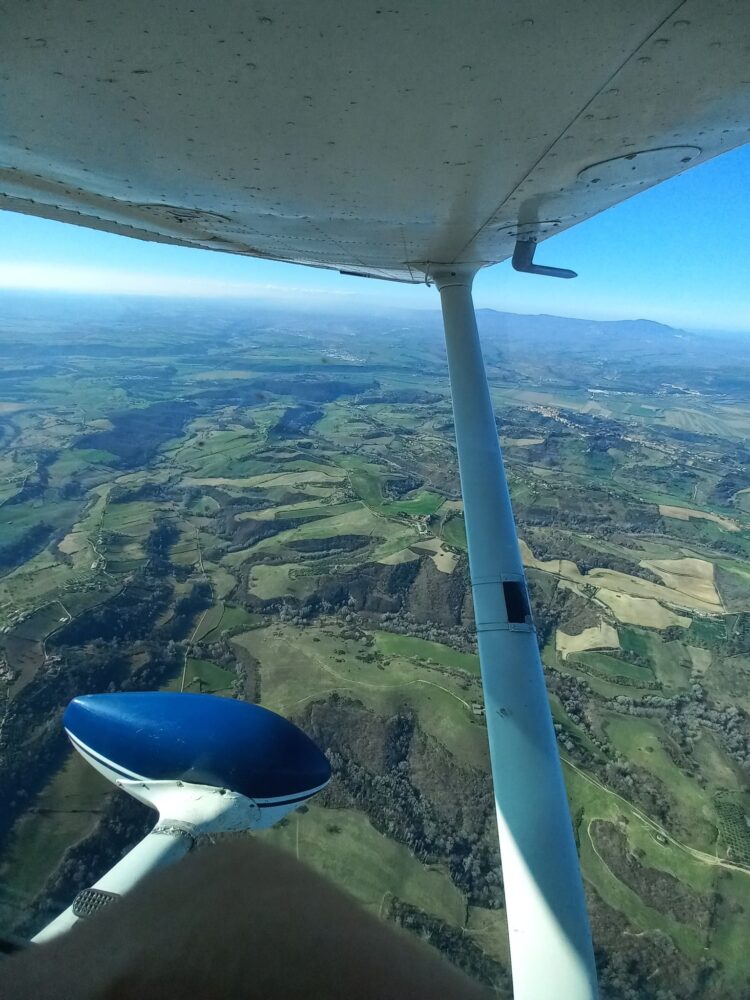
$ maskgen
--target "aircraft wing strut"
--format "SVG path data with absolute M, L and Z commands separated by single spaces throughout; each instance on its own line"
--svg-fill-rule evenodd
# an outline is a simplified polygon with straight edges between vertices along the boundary
M 442 303 L 472 587 L 507 910 L 515 1000 L 537 1000 L 553 996 L 559 1000 L 584 1000 L 596 997 L 596 974 L 587 914 L 569 810 L 527 590 L 492 403 L 486 378 L 471 293 L 473 271 L 455 268 L 433 274 Z

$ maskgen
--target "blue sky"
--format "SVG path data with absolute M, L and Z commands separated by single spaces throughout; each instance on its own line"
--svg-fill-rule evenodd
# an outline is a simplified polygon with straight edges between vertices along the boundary
M 479 273 L 475 286 L 476 305 L 508 311 L 599 318 L 646 318 L 692 329 L 750 330 L 750 148 L 749 144 L 691 170 L 545 242 L 537 251 L 537 261 L 576 269 L 580 276 L 570 282 L 515 273 L 507 262 Z M 0 211 L 0 287 L 41 288 L 91 292 L 257 297 L 368 309 L 391 306 L 437 308 L 435 290 L 359 279 L 311 268 L 137 241 Z

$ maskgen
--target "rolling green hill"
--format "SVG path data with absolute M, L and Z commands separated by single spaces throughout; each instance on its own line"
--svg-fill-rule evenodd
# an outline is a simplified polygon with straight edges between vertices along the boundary
M 507 996 L 508 956 L 504 909 L 447 378 L 437 324 L 428 316 L 400 316 L 384 324 L 151 304 L 123 312 L 103 301 L 79 322 L 63 302 L 57 312 L 11 309 L 0 329 L 0 930 L 28 935 L 106 868 L 149 821 L 137 807 L 112 800 L 108 787 L 68 750 L 60 730 L 61 712 L 74 694 L 106 690 L 185 689 L 256 701 L 297 721 L 328 751 L 335 779 L 313 804 L 265 835 L 341 884 L 375 912 L 429 938 L 457 963 Z M 750 453 L 750 347 L 736 339 L 717 345 L 652 324 L 620 326 L 485 312 L 479 316 L 589 902 L 604 998 L 739 997 L 750 978 L 744 928 L 750 900 Z

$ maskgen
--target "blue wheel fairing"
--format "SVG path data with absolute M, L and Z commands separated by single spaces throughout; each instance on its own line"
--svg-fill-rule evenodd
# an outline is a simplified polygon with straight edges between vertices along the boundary
M 310 738 L 291 722 L 260 706 L 210 695 L 149 692 L 90 695 L 75 698 L 64 713 L 64 726 L 75 743 L 82 744 L 123 776 L 134 775 L 150 780 L 177 780 L 226 788 L 254 799 L 300 798 L 326 784 L 330 777 L 330 765 L 322 752 Z

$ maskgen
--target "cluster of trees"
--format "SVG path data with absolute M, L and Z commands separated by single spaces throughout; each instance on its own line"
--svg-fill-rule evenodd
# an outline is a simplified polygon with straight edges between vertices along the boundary
M 750 722 L 745 712 L 736 705 L 718 706 L 712 703 L 702 685 L 695 681 L 687 691 L 671 696 L 650 693 L 640 697 L 626 695 L 604 698 L 594 693 L 585 681 L 553 670 L 547 670 L 549 687 L 560 699 L 571 721 L 584 731 L 595 752 L 587 749 L 574 733 L 559 724 L 555 726 L 560 745 L 575 761 L 597 775 L 602 782 L 670 828 L 675 825 L 669 789 L 648 771 L 616 751 L 590 717 L 590 706 L 594 701 L 619 714 L 658 719 L 664 727 L 665 735 L 662 746 L 684 773 L 698 773 L 699 767 L 690 756 L 702 730 L 711 731 L 728 756 L 750 773 Z
M 659 718 L 663 720 L 669 733 L 686 753 L 690 754 L 702 728 L 714 732 L 726 753 L 750 774 L 750 723 L 745 713 L 735 705 L 717 707 L 709 699 L 707 693 L 700 683 L 694 682 L 688 691 L 669 697 L 650 695 L 637 699 L 628 696 L 620 695 L 613 699 L 612 707 L 622 714 Z
M 594 723 L 590 715 L 590 706 L 597 698 L 586 681 L 548 668 L 547 679 L 549 689 L 558 696 L 572 723 L 583 730 L 592 749 L 588 748 L 569 730 L 559 724 L 555 724 L 559 744 L 574 761 L 596 775 L 603 783 L 665 824 L 670 822 L 670 804 L 666 788 L 650 772 L 618 753 Z M 619 710 L 617 700 L 598 699 L 615 711 Z
M 436 917 L 396 897 L 391 897 L 388 905 L 387 916 L 391 921 L 417 935 L 434 947 L 451 962 L 473 979 L 490 987 L 501 997 L 511 997 L 511 982 L 508 970 L 498 962 L 492 959 L 461 930 L 455 928 Z
M 178 670 L 183 658 L 182 647 L 160 631 L 137 642 L 115 638 L 93 638 L 84 647 L 68 645 L 57 648 L 58 658 L 48 664 L 21 693 L 7 704 L 0 745 L 0 784 L 4 790 L 0 802 L 0 841 L 52 775 L 61 765 L 70 748 L 61 723 L 64 707 L 78 694 L 125 690 L 152 690 L 158 688 Z M 132 670 L 133 654 L 146 654 L 138 657 L 142 662 Z
M 242 520 L 237 520 L 234 512 L 225 512 L 223 520 L 219 523 L 217 533 L 221 537 L 229 541 L 227 552 L 238 551 L 256 544 L 261 541 L 297 527 L 304 522 L 301 518 L 285 518 L 259 519 L 249 518 Z M 281 557 L 280 553 L 263 552 L 262 562 L 267 563 L 278 561 Z
M 422 486 L 424 481 L 421 477 L 417 477 L 413 475 L 403 475 L 387 478 L 382 485 L 382 491 L 385 499 L 398 500 Z
M 477 648 L 475 630 L 472 624 L 464 624 L 447 626 L 433 621 L 419 622 L 409 612 L 401 610 L 396 612 L 385 612 L 378 617 L 378 627 L 384 631 L 423 639 L 444 644 L 461 652 L 476 653 Z
M 491 844 L 486 830 L 457 831 L 454 822 L 439 813 L 430 801 L 416 790 L 409 778 L 408 765 L 390 767 L 383 773 L 375 774 L 344 752 L 329 749 L 328 754 L 335 778 L 349 793 L 352 805 L 366 813 L 375 827 L 383 834 L 409 847 L 412 852 L 425 863 L 445 861 L 452 879 L 472 904 L 495 909 L 501 905 L 499 890 L 501 885 L 497 850 Z
M 205 579 L 192 584 L 189 594 L 177 600 L 174 606 L 174 613 L 168 625 L 171 638 L 180 640 L 185 637 L 189 630 L 190 626 L 196 615 L 210 607 L 213 602 L 213 593 L 210 585 Z
M 587 506 L 584 510 L 568 497 L 562 506 L 548 506 L 541 502 L 517 507 L 516 519 L 519 526 L 525 530 L 536 527 L 550 527 L 563 528 L 569 531 L 594 535 L 599 539 L 621 540 L 627 545 L 630 540 L 626 537 L 629 533 L 660 532 L 664 526 L 662 520 L 656 512 L 643 507 L 625 507 L 617 510 L 616 523 L 613 519 L 610 494 L 587 485 Z M 559 551 L 553 550 L 549 558 L 559 558 Z M 606 565 L 610 565 L 609 555 Z
M 327 373 L 322 376 L 315 374 L 299 374 L 292 377 L 285 375 L 271 375 L 256 377 L 247 383 L 246 388 L 254 392 L 263 391 L 283 396 L 289 396 L 310 403 L 321 403 L 330 402 L 344 395 L 356 395 L 381 388 L 377 380 L 355 382 L 336 378 Z M 227 393 L 223 387 L 218 392 Z
M 613 684 L 625 686 L 636 686 L 644 690 L 660 691 L 663 687 L 663 683 L 655 678 L 647 679 L 640 678 L 636 681 L 624 674 L 614 674 L 611 670 L 600 668 L 591 663 L 587 663 L 575 658 L 575 667 L 578 671 L 601 679 Z M 612 659 L 620 659 L 620 656 L 612 656 Z
M 328 703 L 310 706 L 299 722 L 327 752 L 335 779 L 320 801 L 331 805 L 356 807 L 366 813 L 377 830 L 406 846 L 425 863 L 444 861 L 455 884 L 465 893 L 470 903 L 494 909 L 502 905 L 500 867 L 494 820 L 494 800 L 489 776 L 480 771 L 459 765 L 441 745 L 420 732 L 412 714 L 404 712 L 387 719 L 377 717 L 358 703 L 333 695 Z M 414 771 L 417 754 L 420 766 Z
M 169 489 L 162 484 L 146 482 L 138 486 L 128 487 L 115 483 L 108 495 L 108 502 L 112 504 L 139 501 L 161 501 L 167 499 L 169 495 Z
M 722 505 L 728 503 L 737 492 L 745 488 L 750 484 L 750 480 L 747 473 L 740 470 L 726 474 L 715 486 L 710 497 Z M 750 466 L 750 456 L 748 463 Z
M 271 614 L 279 614 L 287 620 L 289 615 L 298 616 L 304 619 L 324 613 L 321 609 L 326 608 L 336 612 L 365 611 L 379 615 L 385 612 L 394 612 L 402 608 L 407 594 L 419 571 L 419 563 L 415 561 L 391 566 L 373 563 L 368 563 L 354 567 L 347 567 L 339 572 L 333 567 L 333 575 L 322 578 L 318 590 L 303 602 L 290 598 L 272 599 L 265 601 L 251 596 L 247 598 L 246 605 L 249 609 Z
M 170 557 L 170 548 L 179 540 L 180 534 L 178 527 L 172 520 L 162 517 L 157 522 L 148 536 L 144 545 L 144 550 L 149 560 L 150 575 L 160 577 L 168 575 L 172 568 Z
M 588 545 L 573 532 L 559 529 L 559 524 L 554 527 L 541 531 L 531 527 L 526 532 L 527 540 L 536 557 L 541 560 L 566 559 L 576 563 L 581 573 L 585 575 L 592 570 L 606 564 L 606 568 L 623 573 L 641 577 L 655 583 L 664 582 L 651 571 L 641 566 L 637 558 L 629 559 L 609 552 L 605 555 L 593 545 Z M 639 522 L 642 531 L 643 518 L 639 511 Z M 597 529 L 597 538 L 601 534 Z
M 716 902 L 715 894 L 710 891 L 704 894 L 667 872 L 643 865 L 638 854 L 643 855 L 643 851 L 632 853 L 625 828 L 608 820 L 596 819 L 590 824 L 589 831 L 598 853 L 612 873 L 622 882 L 633 890 L 645 904 L 657 912 L 668 915 L 678 922 L 707 932 L 713 921 Z
M 587 902 L 593 934 L 601 1000 L 683 1000 L 687 997 L 701 998 L 701 1000 L 726 1000 L 728 994 L 722 987 L 718 962 L 709 958 L 690 963 L 667 934 L 661 931 L 636 931 L 628 922 L 625 916 L 605 903 L 592 886 L 586 884 Z M 750 1000 L 750 994 L 739 994 L 736 1000 Z
M 19 492 L 5 501 L 4 505 L 10 507 L 17 506 L 42 497 L 49 486 L 49 467 L 58 456 L 58 451 L 41 448 L 34 453 L 35 469 L 26 476 L 23 486 Z
M 67 646 L 83 646 L 97 639 L 129 641 L 146 637 L 153 632 L 156 620 L 168 606 L 172 595 L 172 588 L 166 580 L 143 573 L 135 575 L 118 594 L 101 604 L 85 612 L 61 628 L 48 642 L 48 646 L 56 651 Z
M 9 570 L 22 565 L 45 547 L 54 536 L 54 527 L 42 519 L 20 535 L 16 540 L 0 546 L 0 570 Z
M 156 402 L 142 408 L 134 408 L 111 414 L 109 418 L 113 425 L 112 429 L 85 434 L 75 442 L 78 448 L 104 450 L 116 456 L 119 466 L 132 469 L 138 466 L 147 466 L 161 444 L 181 433 L 186 422 L 198 412 L 195 402 L 180 399 Z
M 311 405 L 304 404 L 287 408 L 280 418 L 268 432 L 269 438 L 294 438 L 304 435 L 323 415 L 324 411 Z
M 233 697 L 259 704 L 261 700 L 261 673 L 259 661 L 243 647 L 231 644 L 229 640 L 230 632 L 224 629 L 218 636 L 212 632 L 210 641 L 192 644 L 192 652 L 196 657 L 208 660 L 235 674 L 231 687 Z

